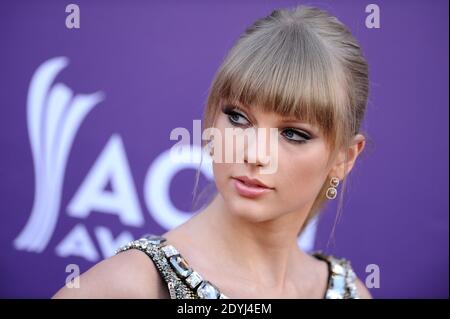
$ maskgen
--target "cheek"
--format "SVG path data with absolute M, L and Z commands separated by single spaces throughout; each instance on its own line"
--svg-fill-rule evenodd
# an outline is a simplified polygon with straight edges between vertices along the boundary
M 294 202 L 306 202 L 314 200 L 321 188 L 327 174 L 326 165 L 326 159 L 327 153 L 325 149 L 319 145 L 303 145 L 298 147 L 298 150 L 280 150 L 279 163 L 278 171 L 276 175 L 276 181 L 278 192 L 283 200 Z
M 215 180 L 218 190 L 220 190 L 224 189 L 226 183 L 229 182 L 230 177 L 232 174 L 232 164 L 230 163 L 213 163 L 213 172 Z
M 218 136 L 214 136 L 214 153 L 216 154 L 218 162 L 213 161 L 212 165 L 215 183 L 218 191 L 224 195 L 224 197 L 227 197 L 227 191 L 229 187 L 230 179 L 233 173 L 233 163 L 225 163 L 225 153 L 226 149 L 225 142 L 225 130 L 227 127 L 231 127 L 226 116 L 221 113 L 218 117 L 215 122 L 215 127 L 221 135 Z

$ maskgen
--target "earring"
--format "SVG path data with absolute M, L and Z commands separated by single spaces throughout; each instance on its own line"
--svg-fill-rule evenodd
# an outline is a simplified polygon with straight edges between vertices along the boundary
M 328 188 L 326 192 L 326 197 L 329 199 L 335 199 L 337 194 L 337 190 L 336 188 L 339 184 L 339 179 L 336 177 L 332 177 L 330 181 L 330 186 L 332 186 Z
M 207 145 L 208 152 L 210 156 L 213 156 L 213 141 L 210 141 Z

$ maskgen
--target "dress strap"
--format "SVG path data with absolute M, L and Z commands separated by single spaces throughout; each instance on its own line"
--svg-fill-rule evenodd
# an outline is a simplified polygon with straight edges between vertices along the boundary
M 357 277 L 351 265 L 350 261 L 343 258 L 337 258 L 332 255 L 327 255 L 319 251 L 315 252 L 311 255 L 323 261 L 327 262 L 329 271 L 328 282 L 328 287 L 324 297 L 326 299 L 359 299 L 359 297 L 355 282 Z
M 146 235 L 138 240 L 134 240 L 123 246 L 116 251 L 116 254 L 131 249 L 137 249 L 145 253 L 154 263 L 160 275 L 166 284 L 170 295 L 170 299 L 196 299 L 198 298 L 194 292 L 181 280 L 170 266 L 168 261 L 161 247 L 163 247 L 166 239 L 162 237 L 153 235 Z
M 208 281 L 203 279 L 200 274 L 193 270 L 173 245 L 167 244 L 166 239 L 163 237 L 150 234 L 131 242 L 117 250 L 116 254 L 129 249 L 137 249 L 142 251 L 148 255 L 154 263 L 161 277 L 163 278 L 167 285 L 171 299 L 229 299 L 226 295 L 222 294 L 218 288 Z

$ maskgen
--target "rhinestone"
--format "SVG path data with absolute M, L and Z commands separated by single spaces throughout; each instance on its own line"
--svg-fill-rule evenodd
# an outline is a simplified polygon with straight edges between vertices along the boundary
M 179 253 L 175 247 L 171 245 L 166 245 L 168 246 L 163 246 L 161 249 L 164 253 L 167 258 L 168 258 L 175 255 L 179 255 Z
M 189 266 L 185 259 L 180 256 L 171 256 L 169 260 L 171 264 L 176 271 L 179 275 L 185 278 L 186 277 L 192 272 L 192 270 Z
M 350 296 L 353 298 L 357 295 L 357 292 L 356 287 L 350 286 L 349 289 Z
M 354 282 L 356 278 L 356 275 L 354 271 L 350 268 L 347 273 L 346 282 L 349 284 Z
M 333 273 L 332 278 L 332 285 L 333 289 L 339 291 L 343 292 L 345 289 L 345 277 L 340 275 L 334 275 Z
M 343 297 L 342 293 L 339 292 L 333 289 L 331 289 L 327 291 L 326 295 L 326 299 L 343 299 Z
M 334 199 L 336 196 L 337 195 L 336 190 L 335 188 L 328 188 L 326 194 L 327 198 L 332 199 Z
M 144 237 L 152 244 L 160 244 L 166 241 L 167 240 L 163 237 L 154 235 L 148 235 Z
M 336 262 L 333 262 L 332 267 L 332 272 L 338 275 L 343 275 L 341 276 L 345 275 L 345 271 L 343 267 L 343 266 Z
M 353 287 L 350 291 L 350 298 L 357 299 L 359 299 L 360 298 L 357 290 L 355 286 L 354 289 Z
M 143 249 L 146 249 L 148 245 L 147 240 L 143 238 L 142 237 L 139 241 L 140 245 Z
M 170 295 L 171 299 L 176 299 L 176 293 L 174 285 L 175 284 L 171 281 L 169 281 L 168 284 L 168 288 Z
M 330 181 L 330 185 L 333 187 L 337 187 L 339 184 L 339 179 L 335 177 L 333 177 Z
M 197 292 L 198 296 L 202 299 L 218 299 L 219 295 L 219 292 L 217 288 L 209 282 L 204 280 L 197 290 Z
M 190 287 L 194 289 L 203 279 L 202 278 L 197 272 L 193 271 L 190 276 L 186 278 L 186 281 Z

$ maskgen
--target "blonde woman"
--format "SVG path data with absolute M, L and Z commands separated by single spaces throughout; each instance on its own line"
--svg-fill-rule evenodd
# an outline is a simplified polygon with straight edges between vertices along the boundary
M 215 298 L 371 298 L 370 293 L 355 275 L 348 260 L 321 253 L 305 253 L 297 244 L 298 236 L 328 200 L 334 200 L 339 192 L 341 202 L 346 179 L 365 145 L 365 136 L 359 132 L 368 97 L 368 67 L 357 41 L 338 19 L 319 9 L 306 6 L 291 9 L 275 10 L 268 16 L 258 20 L 243 33 L 231 50 L 217 72 L 210 88 L 203 120 L 203 129 L 215 129 L 216 135 L 204 142 L 204 146 L 211 146 L 214 177 L 217 193 L 202 210 L 185 223 L 159 236 L 151 235 L 132 242 L 118 250 L 116 255 L 99 263 L 80 276 L 80 289 L 62 288 L 54 297 L 61 298 Z M 268 160 L 252 150 L 263 146 L 252 140 L 230 149 L 233 154 L 242 156 L 242 161 L 223 162 L 223 153 L 230 150 L 226 135 L 226 129 L 254 130 L 256 135 L 275 128 L 276 151 Z M 275 162 L 276 166 L 270 173 L 262 171 Z

